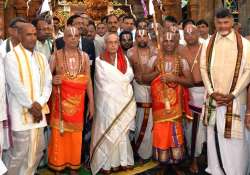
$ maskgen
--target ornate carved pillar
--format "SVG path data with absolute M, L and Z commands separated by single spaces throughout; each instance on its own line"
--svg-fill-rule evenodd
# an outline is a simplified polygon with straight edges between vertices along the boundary
M 14 7 L 16 10 L 16 16 L 19 16 L 26 17 L 26 9 L 27 11 L 26 1 L 24 0 L 14 0 Z
M 157 0 L 154 0 L 153 2 L 154 6 L 156 19 L 158 23 L 162 23 L 162 16 L 163 14 L 161 9 L 159 8 L 161 8 L 160 5 L 161 4 L 158 4 Z
M 164 10 L 164 16 L 168 16 L 169 15 L 173 16 L 177 18 L 177 20 L 180 20 L 182 17 L 181 1 L 182 0 L 163 0 L 162 3 Z
M 197 21 L 199 17 L 198 18 L 199 14 L 199 0 L 190 0 L 189 3 L 189 10 L 190 18 L 196 21 Z
M 3 17 L 4 17 L 4 0 L 0 0 L 0 16 Z
M 5 22 L 4 17 L 4 0 L 0 0 L 0 17 L 3 23 L 0 24 L 3 25 L 4 28 L 5 24 L 4 20 Z M 6 31 L 5 29 L 4 32 Z M 1 25 L 1 27 L 2 27 L 2 26 Z
M 8 35 L 7 31 L 8 25 L 8 21 L 9 21 L 15 17 L 16 17 L 16 15 L 14 5 L 14 0 L 8 0 L 8 2 L 7 6 L 4 10 L 4 14 L 5 26 L 5 36 L 6 36 Z

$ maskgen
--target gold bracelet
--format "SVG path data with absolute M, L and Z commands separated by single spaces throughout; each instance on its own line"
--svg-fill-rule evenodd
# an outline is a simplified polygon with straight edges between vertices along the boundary
M 246 113 L 245 116 L 250 116 L 250 113 Z

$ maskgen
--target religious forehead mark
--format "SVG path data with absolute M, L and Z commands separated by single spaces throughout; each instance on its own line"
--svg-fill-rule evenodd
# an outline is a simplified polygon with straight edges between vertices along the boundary
M 169 41 L 174 40 L 174 35 L 176 35 L 172 32 L 167 32 L 166 35 L 166 40 Z
M 130 34 L 123 34 L 122 37 L 123 39 L 130 40 L 132 39 Z
M 75 38 L 76 32 L 76 28 L 72 26 L 70 26 L 70 31 L 73 37 L 74 38 Z
M 197 28 L 196 26 L 192 24 L 193 25 L 187 25 L 185 29 L 185 31 L 189 34 L 193 33 Z
M 145 36 L 143 35 L 147 34 L 147 30 L 143 29 L 139 29 L 138 31 L 137 29 L 137 34 L 140 36 Z

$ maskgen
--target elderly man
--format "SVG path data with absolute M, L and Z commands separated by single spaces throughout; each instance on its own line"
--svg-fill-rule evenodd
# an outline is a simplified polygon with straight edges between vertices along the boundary
M 134 129 L 134 121 L 136 110 L 136 106 L 134 98 L 132 86 L 130 84 L 133 79 L 133 72 L 128 60 L 124 55 L 119 45 L 119 39 L 116 33 L 109 33 L 105 38 L 106 52 L 96 59 L 95 84 L 95 114 L 92 132 L 91 155 L 91 168 L 93 175 L 97 174 L 101 169 L 103 173 L 111 173 L 111 171 L 118 171 L 120 166 L 124 170 L 130 168 L 134 165 L 133 153 L 129 138 L 129 131 Z
M 215 18 L 216 33 L 208 40 L 204 44 L 202 52 L 200 65 L 202 78 L 207 91 L 207 95 L 204 122 L 208 125 L 207 129 L 208 165 L 207 172 L 211 174 L 222 175 L 246 175 L 247 166 L 249 166 L 248 153 L 248 147 L 246 139 L 244 122 L 247 96 L 247 87 L 250 81 L 250 43 L 238 33 L 232 29 L 233 25 L 233 17 L 230 11 L 227 9 L 222 8 L 217 11 Z
M 78 43 L 80 36 L 79 31 L 74 27 L 66 27 L 64 34 L 65 48 L 57 51 L 53 54 L 53 59 L 50 64 L 51 66 L 51 72 L 54 73 L 53 80 L 53 89 L 52 106 L 54 106 L 51 111 L 50 123 L 52 132 L 49 147 L 49 167 L 57 171 L 63 170 L 67 167 L 71 169 L 71 174 L 76 174 L 76 170 L 80 167 L 82 140 L 82 132 L 84 124 L 84 98 L 86 93 L 88 95 L 90 116 L 92 119 L 94 111 L 93 91 L 90 74 L 89 57 L 85 52 L 81 52 L 78 47 Z M 62 99 L 59 98 L 60 94 Z M 59 66 L 63 64 L 63 67 Z M 61 110 L 60 107 L 60 102 L 61 104 Z M 58 90 L 60 88 L 60 93 Z
M 6 80 L 9 87 L 8 102 L 10 115 L 12 123 L 11 129 L 13 140 L 13 146 L 9 149 L 7 165 L 8 169 L 8 175 L 21 175 L 28 174 L 33 175 L 43 154 L 45 148 L 43 130 L 46 125 L 47 125 L 45 115 L 49 113 L 47 102 L 50 96 L 52 87 L 52 78 L 47 60 L 45 56 L 35 50 L 36 38 L 36 29 L 31 23 L 25 23 L 17 30 L 20 37 L 20 44 L 15 47 L 12 51 L 7 54 L 5 61 L 5 68 Z

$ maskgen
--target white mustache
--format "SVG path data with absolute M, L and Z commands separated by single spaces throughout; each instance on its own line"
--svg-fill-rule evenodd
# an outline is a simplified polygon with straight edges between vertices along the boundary
M 226 35 L 230 33 L 230 31 L 220 31 L 220 33 L 219 31 L 220 35 Z

